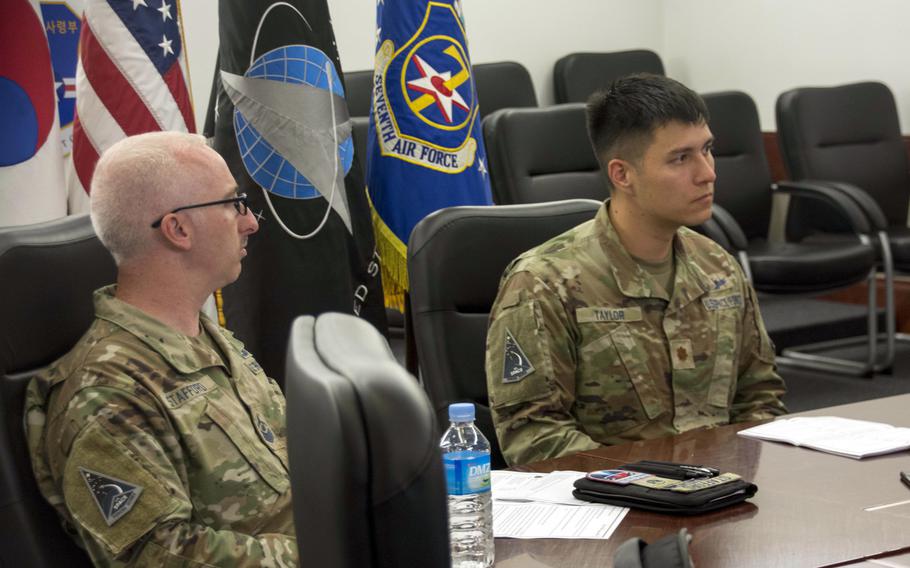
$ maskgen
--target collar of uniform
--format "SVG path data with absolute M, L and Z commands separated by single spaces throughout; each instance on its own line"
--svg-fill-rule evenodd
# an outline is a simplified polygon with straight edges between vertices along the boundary
M 201 314 L 201 324 L 209 334 L 212 339 L 217 345 L 225 356 L 225 362 L 230 368 L 225 370 L 233 377 L 239 364 L 244 364 L 244 358 L 251 356 L 245 349 L 243 343 L 234 337 L 232 333 L 207 317 L 205 314 Z
M 609 260 L 609 265 L 620 292 L 627 297 L 645 298 L 652 297 L 661 298 L 660 294 L 655 288 L 653 279 L 631 256 L 622 244 L 618 234 L 612 224 L 608 214 L 609 202 L 608 198 L 598 211 L 595 218 L 595 224 L 597 228 L 598 237 L 605 254 Z
M 693 240 L 695 233 L 686 227 L 679 228 L 674 239 L 675 266 L 676 274 L 674 280 L 674 290 L 667 311 L 676 311 L 713 289 L 713 281 L 704 271 L 694 259 L 696 258 Z
M 135 336 L 156 352 L 181 374 L 193 373 L 205 368 L 223 365 L 221 360 L 209 350 L 204 348 L 201 343 L 180 333 L 135 307 L 115 297 L 116 285 L 110 285 L 96 291 L 94 295 L 95 314 L 97 318 L 109 321 Z M 204 314 L 199 314 L 204 326 L 207 319 Z
M 649 298 L 658 298 L 669 302 L 668 311 L 676 311 L 713 288 L 711 279 L 694 263 L 688 261 L 692 256 L 691 231 L 685 228 L 678 230 L 674 239 L 675 271 L 673 296 L 667 299 L 662 290 L 657 290 L 651 275 L 634 260 L 622 244 L 618 235 L 610 220 L 608 212 L 609 200 L 606 200 L 597 213 L 595 222 L 598 228 L 600 242 L 610 261 L 609 264 L 618 287 L 622 294 L 628 297 Z

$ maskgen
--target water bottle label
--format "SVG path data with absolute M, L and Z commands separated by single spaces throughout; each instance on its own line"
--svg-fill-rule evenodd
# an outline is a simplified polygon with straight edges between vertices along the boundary
M 466 451 L 448 453 L 443 455 L 448 494 L 453 495 L 465 495 L 481 493 L 490 491 L 490 456 L 488 452 Z

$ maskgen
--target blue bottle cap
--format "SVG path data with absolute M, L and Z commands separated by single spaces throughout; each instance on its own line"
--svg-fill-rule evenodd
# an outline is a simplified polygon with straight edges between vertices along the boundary
M 450 421 L 463 422 L 475 420 L 475 408 L 473 403 L 454 403 L 449 405 L 449 417 Z

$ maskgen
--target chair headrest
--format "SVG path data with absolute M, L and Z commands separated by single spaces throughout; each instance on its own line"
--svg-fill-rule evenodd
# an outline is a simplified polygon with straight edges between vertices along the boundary
M 592 200 L 576 199 L 553 202 L 515 205 L 454 207 L 438 211 L 422 219 L 416 226 L 410 237 L 408 252 L 409 277 L 411 281 L 411 306 L 415 313 L 434 309 L 457 307 L 466 312 L 488 313 L 496 294 L 503 269 L 518 255 L 579 224 L 593 218 L 602 203 Z
M 758 112 L 755 103 L 748 94 L 738 91 L 726 91 L 702 95 L 710 114 L 709 121 L 711 130 L 715 138 L 713 149 L 714 157 L 733 157 L 745 154 L 761 153 L 764 157 L 764 151 Z
M 505 108 L 489 114 L 484 118 L 484 131 L 485 141 L 494 146 L 508 146 L 513 160 L 518 160 L 510 169 L 526 171 L 528 175 L 537 175 L 575 171 L 597 170 L 599 166 L 588 138 L 584 104 L 575 103 L 539 108 Z
M 532 80 L 528 70 L 520 63 L 509 61 L 478 64 L 473 66 L 473 71 L 480 111 L 484 117 L 497 110 L 504 108 L 537 107 L 537 100 Z
M 70 349 L 89 326 L 93 317 L 92 291 L 116 280 L 116 267 L 112 258 L 95 235 L 88 214 L 34 225 L 0 230 L 0 274 L 5 275 L 0 281 L 0 361 L 0 369 L 9 373 L 25 372 L 47 365 Z
M 613 52 L 582 52 L 569 54 L 556 61 L 554 65 L 554 82 L 555 98 L 558 103 L 583 102 L 596 90 L 609 87 L 615 79 L 631 74 L 644 72 L 660 75 L 664 75 L 664 67 L 658 54 L 649 50 L 638 49 Z
M 345 375 L 356 373 L 360 369 L 374 365 L 380 362 L 389 362 L 398 364 L 386 340 L 374 327 L 364 320 L 347 314 L 329 312 L 321 315 L 316 320 L 314 326 L 314 335 L 315 349 L 327 366 Z
M 369 463 L 376 464 L 372 469 L 373 501 L 382 501 L 398 493 L 408 486 L 415 472 L 423 470 L 430 459 L 436 459 L 437 445 L 435 419 L 426 395 L 415 379 L 397 363 L 384 337 L 367 321 L 349 314 L 324 313 L 313 322 L 311 316 L 302 316 L 295 321 L 292 328 L 288 371 L 289 389 L 298 388 L 290 383 L 300 374 L 290 368 L 292 364 L 298 365 L 305 379 L 340 385 L 334 392 L 351 391 L 358 404 L 356 408 L 338 408 L 339 414 L 345 417 L 341 422 L 362 424 L 368 444 Z M 337 397 L 334 403 L 350 402 Z M 352 420 L 354 412 L 360 414 L 360 419 Z
M 797 129 L 807 145 L 818 147 L 832 146 L 856 143 L 870 143 L 886 140 L 901 139 L 896 104 L 891 90 L 881 82 L 860 82 L 851 84 L 828 87 L 808 87 L 793 89 L 781 94 L 777 102 L 778 121 L 783 126 Z

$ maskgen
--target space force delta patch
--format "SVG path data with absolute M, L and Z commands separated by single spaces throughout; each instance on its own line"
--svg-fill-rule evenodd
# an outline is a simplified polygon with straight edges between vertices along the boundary
M 101 514 L 108 526 L 112 526 L 115 523 L 133 508 L 143 490 L 141 486 L 136 485 L 81 467 L 79 469 Z
M 506 335 L 504 345 L 504 364 L 502 380 L 504 384 L 515 383 L 520 381 L 524 378 L 533 373 L 535 369 L 510 331 L 506 328 Z

